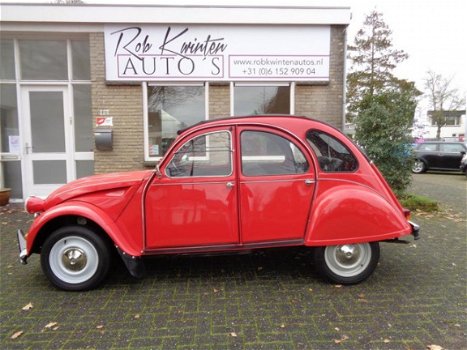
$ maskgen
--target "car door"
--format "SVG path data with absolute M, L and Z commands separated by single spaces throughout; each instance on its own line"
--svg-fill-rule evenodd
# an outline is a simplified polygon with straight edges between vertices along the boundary
M 418 158 L 424 160 L 428 168 L 437 167 L 439 167 L 440 159 L 439 149 L 437 143 L 423 143 L 418 146 L 418 147 L 416 151 L 416 155 Z
M 440 154 L 439 167 L 441 168 L 457 170 L 459 169 L 461 158 L 462 160 L 462 152 L 466 151 L 462 144 L 450 143 L 444 143 L 439 145 L 440 147 Z
M 238 244 L 238 223 L 237 192 L 235 184 L 236 171 L 234 166 L 233 151 L 234 137 L 233 128 L 212 128 L 207 131 L 199 132 L 189 136 L 176 147 L 168 156 L 167 161 L 161 168 L 161 177 L 155 177 L 148 189 L 145 199 L 145 210 L 146 234 L 145 245 L 147 250 L 160 248 L 204 246 Z
M 281 241 L 295 241 L 303 239 L 306 230 L 315 184 L 315 176 L 310 157 L 304 146 L 295 140 L 289 135 L 278 130 L 260 127 L 237 127 L 237 133 L 241 151 L 238 151 L 240 200 L 240 222 L 241 242 L 246 243 Z

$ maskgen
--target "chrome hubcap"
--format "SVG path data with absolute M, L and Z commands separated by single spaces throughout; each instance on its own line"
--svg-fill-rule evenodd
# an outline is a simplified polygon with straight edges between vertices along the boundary
M 336 258 L 338 262 L 344 265 L 351 265 L 355 263 L 359 259 L 360 255 L 360 250 L 355 248 L 355 246 L 349 245 L 343 245 L 338 248 L 336 252 Z
M 357 244 L 350 245 L 350 244 L 338 246 L 326 246 L 324 257 L 327 265 L 330 270 L 337 275 L 344 277 L 353 277 L 363 272 L 369 265 L 371 258 L 371 249 L 369 243 L 363 243 Z
M 67 283 L 76 284 L 86 282 L 94 276 L 99 266 L 99 255 L 94 245 L 90 241 L 83 237 L 71 235 L 63 238 L 57 241 L 52 248 L 49 254 L 49 265 L 54 275 L 59 279 Z
M 62 262 L 65 268 L 70 270 L 73 271 L 79 271 L 83 269 L 86 265 L 87 263 L 87 258 L 85 253 L 82 249 L 74 247 L 73 248 L 69 248 L 65 250 L 62 256 Z

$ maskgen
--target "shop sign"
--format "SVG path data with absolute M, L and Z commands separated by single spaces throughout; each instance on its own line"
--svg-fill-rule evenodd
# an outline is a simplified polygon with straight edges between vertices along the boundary
M 106 25 L 105 31 L 106 78 L 109 81 L 233 81 L 329 81 L 330 26 L 214 26 L 146 25 L 142 26 L 132 25 Z

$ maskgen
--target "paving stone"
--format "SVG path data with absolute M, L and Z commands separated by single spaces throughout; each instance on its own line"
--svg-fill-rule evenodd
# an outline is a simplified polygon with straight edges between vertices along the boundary
M 32 256 L 27 266 L 19 265 L 15 234 L 17 227 L 27 231 L 31 218 L 18 206 L 0 207 L 0 349 L 211 349 L 320 349 L 424 349 L 432 343 L 447 349 L 462 349 L 467 347 L 467 327 L 465 289 L 467 282 L 467 268 L 466 212 L 465 205 L 445 210 L 457 210 L 460 220 L 452 220 L 446 213 L 432 216 L 415 215 L 414 220 L 422 225 L 422 240 L 405 245 L 381 244 L 381 262 L 372 277 L 359 285 L 338 288 L 325 282 L 314 272 L 310 252 L 305 249 L 274 250 L 255 252 L 249 255 L 200 257 L 160 257 L 149 260 L 147 276 L 139 281 L 130 277 L 121 264 L 117 264 L 100 288 L 84 293 L 63 292 L 51 286 L 41 271 L 39 256 Z M 448 185 L 465 186 L 465 177 L 439 175 Z M 43 330 L 50 321 L 59 323 L 56 330 Z M 22 307 L 31 302 L 34 308 L 23 312 Z M 16 331 L 24 331 L 17 339 L 10 339 Z

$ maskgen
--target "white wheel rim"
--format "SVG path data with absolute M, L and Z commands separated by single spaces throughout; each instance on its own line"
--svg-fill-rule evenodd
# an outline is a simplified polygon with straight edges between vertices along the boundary
M 342 277 L 354 277 L 366 270 L 370 263 L 371 259 L 371 247 L 367 242 L 362 244 L 331 246 L 327 246 L 324 255 L 326 264 L 331 271 L 335 274 Z
M 423 167 L 424 165 L 422 161 L 415 161 L 413 168 L 413 169 L 415 172 L 419 172 L 423 170 Z
M 90 241 L 78 236 L 68 236 L 57 241 L 52 248 L 49 255 L 49 264 L 52 271 L 55 276 L 64 282 L 72 284 L 78 284 L 86 281 L 93 277 L 98 267 L 99 259 L 97 251 Z

